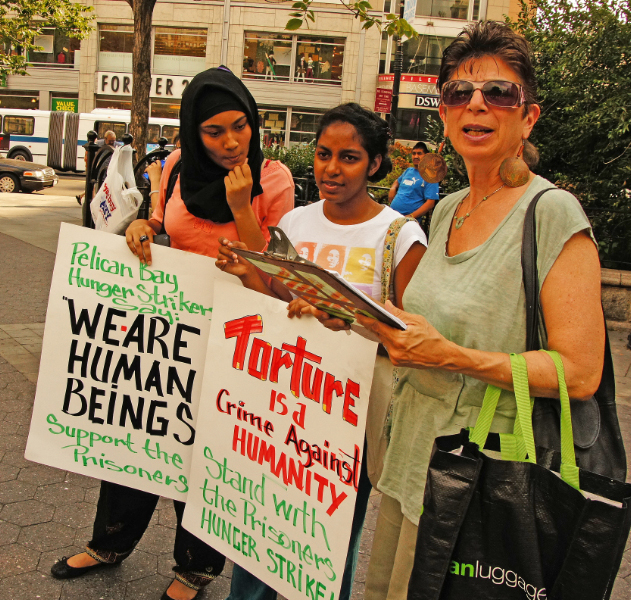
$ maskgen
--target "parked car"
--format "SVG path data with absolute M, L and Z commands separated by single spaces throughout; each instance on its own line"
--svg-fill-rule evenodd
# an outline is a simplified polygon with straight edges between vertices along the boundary
M 45 188 L 55 186 L 58 182 L 58 178 L 53 169 L 49 167 L 39 164 L 22 160 L 12 159 L 0 159 L 0 192 L 15 193 L 21 190 L 27 193 L 41 190 Z

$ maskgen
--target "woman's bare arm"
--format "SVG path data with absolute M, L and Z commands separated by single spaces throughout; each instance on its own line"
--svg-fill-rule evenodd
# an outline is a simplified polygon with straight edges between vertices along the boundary
M 600 382 L 604 357 L 604 322 L 600 300 L 600 271 L 597 251 L 593 242 L 585 232 L 579 232 L 568 240 L 545 280 L 541 292 L 541 302 L 548 333 L 548 347 L 560 353 L 564 364 L 568 391 L 571 397 L 585 399 L 594 394 Z M 389 309 L 408 324 L 407 331 L 400 331 L 379 322 L 360 316 L 358 320 L 377 334 L 386 348 L 394 364 L 418 368 L 439 368 L 464 374 L 505 389 L 513 390 L 509 354 L 468 349 L 447 340 L 421 316 L 408 314 L 389 304 Z M 556 371 L 550 357 L 540 352 L 526 352 L 531 395 L 558 398 L 558 387 Z

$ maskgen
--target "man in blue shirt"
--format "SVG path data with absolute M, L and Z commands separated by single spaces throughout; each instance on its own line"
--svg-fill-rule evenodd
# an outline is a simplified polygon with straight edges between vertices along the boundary
M 395 181 L 390 190 L 388 196 L 391 203 L 391 208 L 406 216 L 418 219 L 431 210 L 439 198 L 439 183 L 432 184 L 425 182 L 419 173 L 418 166 L 421 159 L 428 152 L 428 148 L 424 142 L 418 142 L 412 149 L 412 161 L 414 166 L 405 170 L 403 174 Z

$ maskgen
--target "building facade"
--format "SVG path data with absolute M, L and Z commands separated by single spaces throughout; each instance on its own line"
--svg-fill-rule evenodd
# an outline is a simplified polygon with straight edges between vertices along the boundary
M 315 23 L 292 33 L 284 29 L 290 17 L 291 3 L 270 3 L 253 0 L 159 0 L 154 9 L 151 34 L 152 78 L 150 105 L 151 116 L 178 118 L 182 93 L 195 73 L 223 63 L 243 80 L 259 104 L 264 144 L 292 145 L 312 140 L 320 114 L 341 102 L 354 101 L 374 109 L 376 97 L 392 86 L 392 40 L 374 28 L 365 31 L 338 0 L 320 0 L 315 6 Z M 130 109 L 133 85 L 132 74 L 133 18 L 129 5 L 122 0 L 87 0 L 95 10 L 95 30 L 82 43 L 47 28 L 36 42 L 43 50 L 28 57 L 31 65 L 28 76 L 10 76 L 0 91 L 0 107 L 88 112 L 95 108 Z M 501 18 L 510 10 L 509 0 L 418 0 L 413 24 L 422 37 L 404 42 L 404 64 L 397 137 L 405 139 L 423 139 L 429 121 L 436 115 L 436 102 L 433 88 L 442 50 L 467 22 L 481 18 Z M 396 0 L 377 0 L 375 14 L 397 10 Z

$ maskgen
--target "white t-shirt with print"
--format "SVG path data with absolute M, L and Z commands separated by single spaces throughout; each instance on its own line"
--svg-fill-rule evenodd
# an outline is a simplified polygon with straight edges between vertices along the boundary
M 360 290 L 379 302 L 381 298 L 381 275 L 385 237 L 390 224 L 396 219 L 401 217 L 400 213 L 386 206 L 373 218 L 363 223 L 351 225 L 341 225 L 333 223 L 326 218 L 323 211 L 324 201 L 322 200 L 307 206 L 296 208 L 283 216 L 278 225 L 285 233 L 300 255 L 328 270 L 335 271 Z M 415 241 L 427 246 L 426 236 L 416 221 L 406 223 L 400 230 L 395 246 L 394 265 L 395 269 Z

